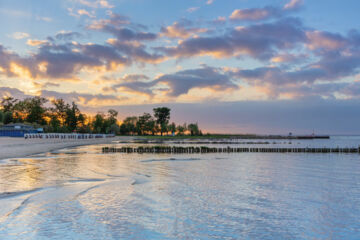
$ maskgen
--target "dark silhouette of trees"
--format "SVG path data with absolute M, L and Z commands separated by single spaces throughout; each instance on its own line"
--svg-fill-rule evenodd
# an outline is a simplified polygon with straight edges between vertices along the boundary
M 45 116 L 47 110 L 44 106 L 44 105 L 48 100 L 44 98 L 40 97 L 34 97 L 32 98 L 27 98 L 24 100 L 19 102 L 19 104 L 22 103 L 23 107 L 22 111 L 25 112 L 26 116 L 25 121 L 31 123 L 36 123 L 40 125 L 46 125 Z
M 167 131 L 167 124 L 169 123 L 170 117 L 170 109 L 166 107 L 158 107 L 160 108 L 155 108 L 153 109 L 155 118 L 156 118 L 156 123 L 159 124 L 161 133 L 161 136 L 163 136 L 163 132 Z
M 118 112 L 110 108 L 106 114 L 99 113 L 92 117 L 82 113 L 75 102 L 67 103 L 62 99 L 55 99 L 50 102 L 45 98 L 36 96 L 19 100 L 12 97 L 6 97 L 0 100 L 0 124 L 19 123 L 24 123 L 31 124 L 37 127 L 43 127 L 46 132 L 58 132 L 69 133 L 73 132 L 86 133 L 110 133 L 126 135 L 152 135 L 168 133 L 182 135 L 189 133 L 194 136 L 202 134 L 197 124 L 181 125 L 176 125 L 174 122 L 169 125 L 171 109 L 164 107 L 154 108 L 154 117 L 149 113 L 145 113 L 140 116 L 132 116 L 125 118 L 123 122 L 119 125 L 117 120 Z
M 181 136 L 184 135 L 187 130 L 187 126 L 185 122 L 183 125 L 178 125 L 176 128 L 177 132 L 178 132 L 177 134 Z
M 200 131 L 197 123 L 192 123 L 188 125 L 188 129 L 190 132 L 190 134 L 191 136 L 200 135 Z
M 13 122 L 13 120 L 12 113 L 10 112 L 5 112 L 4 116 L 3 121 L 4 124 L 8 124 L 12 122 Z
M 66 111 L 65 124 L 71 133 L 72 132 L 77 129 L 78 120 L 80 113 L 80 109 L 79 111 L 77 104 L 76 106 L 75 102 L 72 102 L 71 106 L 67 105 L 66 107 Z
M 176 130 L 176 125 L 174 122 L 172 123 L 168 126 L 168 131 L 172 132 L 171 133 L 171 134 L 175 134 Z
M 4 97 L 1 102 L 1 104 L 3 112 L 10 112 L 12 111 L 14 106 L 19 100 L 12 97 Z
M 139 135 L 145 135 L 152 134 L 155 132 L 151 130 L 153 129 L 155 125 L 155 121 L 151 115 L 152 114 L 146 113 L 142 114 L 144 115 L 138 117 L 138 120 L 136 124 L 137 130 L 138 128 Z
M 104 124 L 105 118 L 104 120 L 104 115 L 100 113 L 99 113 L 95 115 L 95 118 L 93 122 L 93 131 L 96 133 L 100 133 L 105 130 L 104 128 Z
M 133 135 L 138 132 L 137 130 L 137 126 L 138 118 L 135 116 L 131 116 L 133 117 L 128 117 L 125 119 L 120 127 L 120 133 L 123 135 Z
M 69 109 L 69 105 L 65 103 L 66 102 L 62 99 L 56 99 L 51 102 L 52 103 L 54 107 L 51 107 L 50 110 L 53 115 L 59 120 L 60 124 L 60 125 L 64 125 L 66 117 L 66 111 L 68 107 Z

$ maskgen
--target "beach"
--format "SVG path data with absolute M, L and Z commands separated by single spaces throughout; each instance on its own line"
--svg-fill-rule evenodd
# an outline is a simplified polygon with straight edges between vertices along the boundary
M 84 145 L 103 144 L 111 143 L 111 142 L 119 140 L 120 138 L 123 140 L 124 137 L 104 138 L 92 139 L 30 139 L 18 138 L 4 137 L 0 137 L 0 160 L 10 158 L 23 157 L 36 154 L 53 151 L 59 149 Z

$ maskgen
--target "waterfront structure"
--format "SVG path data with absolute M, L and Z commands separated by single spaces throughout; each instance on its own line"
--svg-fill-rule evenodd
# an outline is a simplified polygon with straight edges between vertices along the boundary
M 29 125 L 24 124 L 20 124 L 16 123 L 17 124 L 10 124 L 4 125 L 1 127 L 0 128 L 0 137 L 24 137 L 25 134 L 35 133 L 39 133 L 40 128 L 38 130 L 33 127 Z

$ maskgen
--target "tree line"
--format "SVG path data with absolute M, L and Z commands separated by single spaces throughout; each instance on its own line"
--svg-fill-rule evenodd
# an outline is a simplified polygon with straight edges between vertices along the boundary
M 165 107 L 153 108 L 154 113 L 153 117 L 150 113 L 145 113 L 140 116 L 136 116 L 126 117 L 120 125 L 117 119 L 118 113 L 115 109 L 109 109 L 106 114 L 100 112 L 94 116 L 87 115 L 81 112 L 75 102 L 67 103 L 62 99 L 55 99 L 50 101 L 45 98 L 36 96 L 21 100 L 11 97 L 4 97 L 0 102 L 0 124 L 19 123 L 25 123 L 33 125 L 35 127 L 42 127 L 45 132 L 68 133 L 74 132 L 83 133 L 109 133 L 125 135 L 157 135 L 172 134 L 183 135 L 187 134 L 192 135 L 203 135 L 197 123 L 177 125 L 173 122 L 169 124 L 171 109 Z

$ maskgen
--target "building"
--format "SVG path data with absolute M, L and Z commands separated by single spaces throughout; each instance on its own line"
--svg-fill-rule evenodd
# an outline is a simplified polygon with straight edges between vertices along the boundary
M 5 125 L 4 124 L 1 128 L 0 126 L 0 137 L 24 137 L 24 134 L 29 133 L 38 133 L 38 130 L 31 126 L 23 124 L 9 124 Z

